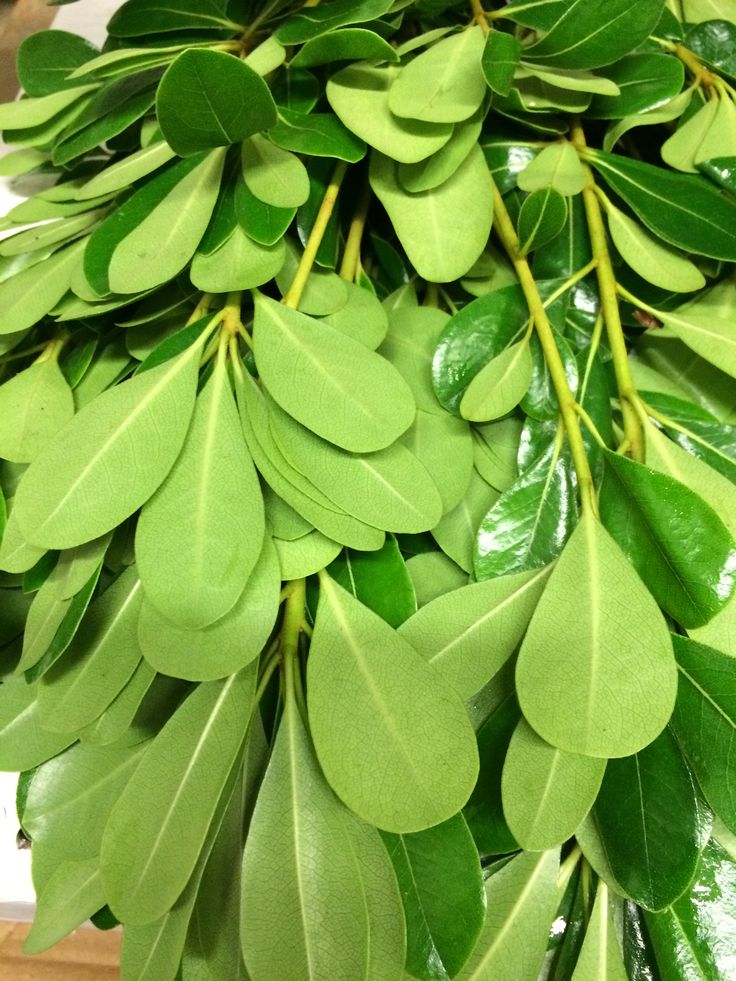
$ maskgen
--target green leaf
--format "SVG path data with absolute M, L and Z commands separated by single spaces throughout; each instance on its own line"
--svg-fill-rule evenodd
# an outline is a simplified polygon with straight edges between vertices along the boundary
M 381 17 L 394 5 L 394 0 L 333 0 L 326 7 L 305 9 L 289 18 L 276 32 L 277 39 L 284 45 L 298 44 L 328 33 L 346 25 L 369 22 Z
M 432 386 L 431 372 L 433 355 L 442 330 L 448 322 L 448 315 L 436 308 L 416 306 L 412 305 L 389 310 L 389 328 L 387 336 L 379 351 L 399 372 L 410 387 L 419 410 L 429 413 L 440 414 L 442 410 Z
M 736 36 L 736 26 L 730 17 L 708 18 L 704 22 L 698 23 L 687 31 L 685 41 L 689 48 L 709 67 L 713 68 L 720 74 L 732 78 L 736 72 L 733 43 Z
M 471 118 L 455 126 L 452 137 L 445 146 L 430 157 L 415 164 L 400 164 L 397 169 L 399 182 L 408 191 L 415 193 L 438 187 L 450 178 L 462 164 L 473 149 L 481 133 L 483 119 L 481 110 Z
M 521 289 L 517 286 L 509 286 L 491 292 L 469 303 L 451 318 L 439 339 L 432 365 L 432 380 L 437 399 L 446 409 L 457 413 L 465 390 L 480 370 L 521 337 L 530 317 Z
M 480 690 L 510 657 L 522 638 L 550 573 L 544 569 L 540 571 L 522 573 L 464 586 L 430 602 L 402 625 L 398 634 L 408 642 L 466 699 Z
M 52 758 L 76 741 L 76 735 L 53 733 L 46 730 L 41 725 L 36 685 L 28 685 L 23 678 L 3 683 L 0 689 L 0 771 L 15 772 L 29 770 Z
M 201 630 L 189 630 L 171 623 L 149 602 L 144 599 L 138 623 L 138 637 L 142 653 L 148 662 L 161 673 L 192 681 L 210 681 L 233 674 L 258 657 L 272 630 L 278 613 L 281 578 L 276 554 L 268 537 L 264 541 L 262 553 L 245 587 L 231 611 L 220 620 Z
M 173 278 L 188 262 L 204 234 L 216 202 L 224 160 L 223 152 L 218 151 L 179 162 L 154 177 L 123 203 L 94 233 L 85 256 L 84 272 L 91 286 L 100 296 L 111 292 L 136 292 L 155 286 Z M 117 260 L 114 275 L 111 266 L 114 256 Z
M 664 0 L 609 0 L 605 9 L 590 0 L 551 0 L 545 3 L 528 3 L 523 0 L 518 0 L 503 10 L 505 16 L 543 31 L 543 35 L 524 50 L 525 59 L 560 68 L 591 69 L 614 62 L 636 48 L 650 35 L 660 19 Z
M 405 938 L 400 896 L 387 853 L 376 831 L 359 821 L 337 800 L 323 777 L 292 693 L 288 693 L 267 772 L 259 793 L 245 847 L 242 883 L 242 944 L 248 972 L 254 981 L 270 981 L 275 977 L 315 981 L 322 977 L 400 981 L 405 955 Z M 284 942 L 272 943 L 276 931 Z
M 642 52 L 627 55 L 601 72 L 619 87 L 619 95 L 595 95 L 587 114 L 595 118 L 620 119 L 639 113 L 643 113 L 662 105 L 680 93 L 684 80 L 684 66 L 681 62 L 667 53 Z
M 541 851 L 562 844 L 572 836 L 595 802 L 606 767 L 605 760 L 568 753 L 553 747 L 540 738 L 525 721 L 521 720 L 513 734 L 505 759 L 502 778 L 502 793 L 504 814 L 513 835 L 523 848 L 530 851 Z
M 0 105 L 0 129 L 9 130 L 17 128 L 23 131 L 41 127 L 51 121 L 61 113 L 71 107 L 78 111 L 78 104 L 82 97 L 98 89 L 97 82 L 68 89 L 38 98 L 24 99 Z M 24 137 L 22 142 L 28 145 Z
M 19 463 L 29 463 L 40 453 L 56 434 L 74 415 L 74 402 L 71 390 L 60 370 L 57 360 L 52 357 L 44 361 L 38 361 L 0 386 L 0 457 Z
M 560 193 L 550 186 L 533 192 L 525 199 L 520 210 L 518 220 L 518 233 L 523 255 L 546 244 L 561 232 L 567 222 L 567 203 Z
M 732 953 L 736 939 L 734 927 L 734 898 L 733 885 L 736 867 L 733 857 L 715 840 L 711 840 L 703 852 L 695 879 L 690 888 L 667 909 L 657 913 L 645 913 L 646 928 L 656 953 L 657 962 L 664 977 L 704 979 L 715 981 L 728 981 L 733 965 Z
M 308 703 L 311 728 L 319 761 L 331 786 L 351 809 L 375 826 L 398 833 L 423 830 L 454 815 L 468 799 L 477 775 L 478 761 L 474 735 L 461 700 L 451 687 L 399 636 L 383 621 L 323 574 L 321 581 L 320 598 L 308 664 Z
M 736 799 L 729 776 L 728 762 L 736 732 L 736 678 L 733 657 L 684 637 L 674 636 L 673 640 L 679 671 L 678 698 L 672 720 L 672 728 L 682 751 L 692 769 L 709 804 L 730 829 L 736 828 Z
M 463 396 L 460 406 L 461 417 L 474 422 L 482 422 L 500 418 L 515 408 L 527 392 L 531 380 L 533 363 L 528 340 L 524 339 L 508 347 L 491 361 L 474 376 Z
M 599 151 L 590 152 L 590 161 L 606 182 L 632 209 L 640 219 L 655 235 L 671 245 L 705 256 L 730 261 L 736 259 L 736 205 L 701 177 L 674 173 L 647 163 Z
M 447 514 L 462 502 L 473 478 L 473 445 L 470 427 L 463 421 L 447 414 L 441 415 L 418 410 L 413 426 L 401 439 L 426 469 L 440 494 L 443 514 Z
M 489 30 L 481 60 L 482 67 L 486 82 L 491 90 L 501 96 L 508 96 L 511 90 L 515 72 L 520 60 L 522 50 L 521 45 L 515 36 L 496 30 Z
M 618 94 L 618 85 L 606 77 L 582 70 L 568 69 L 559 69 L 548 67 L 543 68 L 532 63 L 522 62 L 521 66 L 516 73 L 517 80 L 528 78 L 538 79 L 547 85 L 569 92 L 578 92 L 594 94 L 614 95 Z
M 416 605 L 420 608 L 437 598 L 468 583 L 468 575 L 449 558 L 439 551 L 430 551 L 411 556 L 407 559 L 406 566 L 412 582 L 416 596 Z
M 719 422 L 715 416 L 686 400 L 657 392 L 642 392 L 650 413 L 657 413 L 656 420 L 668 437 L 684 449 L 736 483 L 736 427 Z
M 330 539 L 315 529 L 300 537 L 285 542 L 274 537 L 273 541 L 278 556 L 282 580 L 303 579 L 320 571 L 335 559 L 342 549 L 341 544 Z
M 481 62 L 485 46 L 484 34 L 479 25 L 474 25 L 459 33 L 453 34 L 438 41 L 405 65 L 392 85 L 389 95 L 389 108 L 396 116 L 433 123 L 455 123 L 467 119 L 477 111 L 484 99 L 487 90 Z
M 662 159 L 673 168 L 690 173 L 698 173 L 696 162 L 700 154 L 701 147 L 706 141 L 719 113 L 720 100 L 709 100 L 688 117 L 665 142 L 661 149 Z M 724 156 L 727 146 L 724 139 Z
M 568 141 L 562 141 L 546 147 L 526 165 L 517 178 L 517 185 L 522 191 L 535 192 L 551 187 L 562 195 L 567 196 L 579 194 L 586 185 L 586 175 L 576 151 Z
M 223 681 L 200 685 L 184 702 L 147 749 L 136 772 L 115 805 L 104 832 L 100 862 L 106 899 L 118 918 L 133 925 L 151 923 L 165 914 L 182 894 L 204 844 L 229 774 L 242 751 L 253 701 L 257 672 L 249 668 Z M 144 798 L 147 805 L 142 812 L 140 804 Z M 137 847 L 140 841 L 146 842 L 146 848 Z
M 39 894 L 33 927 L 27 937 L 23 947 L 24 954 L 37 954 L 50 948 L 80 926 L 104 905 L 105 896 L 99 870 L 99 861 L 97 856 L 80 861 L 62 861 L 55 869 L 51 877 Z
M 46 30 L 37 32 L 28 37 L 19 45 L 17 56 L 16 69 L 21 86 L 27 95 L 34 97 L 50 95 L 55 92 L 73 87 L 77 84 L 75 79 L 71 79 L 67 76 L 99 53 L 97 49 L 83 37 L 62 30 Z
M 669 729 L 665 729 L 652 743 L 635 755 L 609 761 L 594 811 L 594 816 L 613 873 L 629 895 L 640 905 L 649 910 L 663 909 L 682 895 L 694 876 L 701 850 L 709 834 L 710 816 L 699 803 L 693 778 Z
M 279 272 L 283 266 L 285 255 L 283 241 L 272 246 L 260 245 L 250 237 L 237 225 L 226 241 L 208 255 L 195 254 L 190 271 L 191 282 L 204 292 L 224 293 L 258 287 L 270 282 Z
M 701 307 L 697 301 L 678 310 L 656 313 L 663 324 L 671 330 L 675 336 L 704 359 L 733 377 L 736 377 L 736 338 L 734 338 L 731 320 L 726 316 L 720 316 L 712 311 L 707 303 Z
M 160 77 L 160 71 L 154 68 L 105 83 L 67 127 L 63 130 L 52 151 L 53 162 L 57 165 L 64 165 L 124 132 L 151 108 L 155 100 L 156 86 Z
M 397 372 L 381 357 L 323 322 L 319 322 L 259 294 L 255 302 L 254 350 L 259 372 L 267 391 L 281 407 L 303 425 L 325 439 L 353 452 L 370 452 L 386 447 L 407 429 L 414 417 L 415 407 L 409 388 Z M 292 367 L 288 375 L 282 371 L 285 357 Z M 299 376 L 299 386 L 295 387 L 291 379 Z
M 116 527 L 147 501 L 166 477 L 181 449 L 194 407 L 201 343 L 196 343 L 175 359 L 106 391 L 80 411 L 28 469 L 16 494 L 15 515 L 28 540 L 52 548 L 69 548 L 91 540 Z
M 47 258 L 0 283 L 0 335 L 17 334 L 33 326 L 52 310 L 69 289 L 73 273 L 79 262 L 87 240 L 83 240 L 58 251 Z
M 309 196 L 309 175 L 298 157 L 274 144 L 264 137 L 256 134 L 244 141 L 242 149 L 243 174 L 246 185 L 257 198 L 265 203 L 277 208 L 295 208 L 305 203 Z
M 224 161 L 224 151 L 216 151 L 207 156 L 174 185 L 170 192 L 131 230 L 121 238 L 117 238 L 122 222 L 110 227 L 113 243 L 107 274 L 112 292 L 131 293 L 150 289 L 171 279 L 181 271 L 191 257 L 207 227 L 217 198 Z M 122 213 L 122 209 L 111 217 L 116 220 Z M 96 234 L 101 234 L 105 228 L 104 224 Z
M 164 32 L 176 32 L 194 30 L 204 30 L 221 31 L 225 29 L 243 30 L 240 26 L 226 18 L 227 0 L 162 0 L 127 0 L 114 14 L 107 26 L 108 32 L 112 37 L 121 38 L 143 36 Z
M 371 30 L 360 28 L 348 28 L 330 31 L 330 33 L 318 35 L 303 45 L 290 61 L 290 68 L 308 68 L 343 60 L 353 62 L 364 60 L 396 62 L 400 59 L 394 48 L 378 34 Z
M 224 349 L 222 345 L 214 371 L 197 399 L 183 448 L 168 476 L 142 509 L 136 530 L 135 553 L 146 598 L 173 624 L 192 630 L 208 626 L 227 614 L 239 599 L 261 552 L 265 530 L 263 500 L 255 467 L 246 446 L 230 384 Z
M 475 540 L 479 525 L 483 517 L 499 498 L 498 492 L 484 481 L 476 471 L 471 470 L 470 480 L 463 498 L 455 508 L 443 515 L 442 520 L 431 530 L 433 538 L 449 558 L 470 575 L 473 568 L 473 556 Z
M 347 129 L 371 146 L 393 159 L 403 163 L 417 163 L 441 149 L 451 137 L 453 130 L 452 123 L 440 124 L 397 118 L 389 109 L 389 94 L 398 72 L 396 67 L 381 68 L 365 63 L 357 63 L 341 70 L 327 82 L 326 95 L 331 107 Z
M 99 717 L 131 678 L 141 658 L 135 631 L 142 595 L 135 567 L 129 567 L 91 606 L 65 656 L 44 674 L 38 692 L 38 697 L 43 725 L 52 732 L 76 732 Z
M 606 208 L 609 231 L 614 244 L 626 263 L 645 280 L 663 289 L 676 292 L 688 292 L 698 290 L 705 286 L 706 281 L 698 267 L 679 251 L 665 245 L 631 217 L 609 204 Z
M 399 239 L 420 276 L 430 281 L 447 282 L 459 278 L 469 271 L 482 253 L 490 233 L 493 210 L 493 187 L 481 149 L 476 145 L 455 172 L 441 185 L 425 192 L 411 193 L 403 189 L 400 183 L 396 165 L 390 158 L 374 153 L 371 158 L 370 181 L 374 192 L 386 209 Z
M 269 131 L 269 137 L 275 145 L 288 150 L 313 156 L 336 158 L 352 163 L 358 162 L 365 156 L 366 150 L 365 142 L 355 135 L 332 113 L 307 113 L 281 108 L 279 112 L 279 120 Z
M 345 305 L 338 310 L 326 316 L 325 321 L 332 327 L 359 341 L 370 349 L 374 350 L 379 347 L 386 337 L 389 325 L 388 315 L 377 297 L 361 286 L 351 283 L 346 283 L 348 299 Z
M 488 981 L 492 978 L 513 978 L 517 981 L 536 981 L 544 959 L 550 927 L 555 917 L 558 902 L 557 879 L 559 864 L 559 852 L 555 850 L 539 853 L 522 853 L 486 880 L 487 913 L 485 925 L 477 945 L 465 966 L 456 977 L 460 981 Z
M 108 166 L 85 183 L 77 192 L 77 198 L 84 201 L 127 188 L 142 178 L 147 176 L 174 158 L 176 154 L 165 141 L 159 141 L 143 148 Z
M 667 476 L 610 451 L 605 451 L 606 473 L 600 495 L 600 507 L 603 523 L 629 559 L 661 607 L 686 628 L 702 626 L 720 611 L 730 598 L 736 585 L 736 546 L 726 527 L 712 508 L 689 488 Z
M 382 836 L 394 866 L 402 896 L 407 923 L 407 969 L 413 977 L 426 981 L 444 981 L 455 976 L 472 951 L 484 923 L 486 898 L 477 850 L 463 817 L 458 815 L 434 827 L 414 834 L 394 835 L 386 833 Z M 443 882 L 442 890 L 437 889 L 437 882 Z
M 272 431 L 287 460 L 337 506 L 368 524 L 386 530 L 404 533 L 417 533 L 431 529 L 441 519 L 442 505 L 438 491 L 423 465 L 405 446 L 397 442 L 386 448 L 367 455 L 351 454 L 318 437 L 273 406 L 271 416 Z
M 577 506 L 574 492 L 572 471 L 569 460 L 564 456 L 557 457 L 553 447 L 549 447 L 542 456 L 507 490 L 499 497 L 479 523 L 475 543 L 474 566 L 476 578 L 487 579 L 543 567 L 558 557 L 571 533 L 577 516 Z
M 666 623 L 657 605 L 624 556 L 596 518 L 584 513 L 555 567 L 526 634 L 517 665 L 517 691 L 524 715 L 540 736 L 561 750 L 598 757 L 625 756 L 645 747 L 664 729 L 675 703 L 677 674 Z M 553 712 L 549 703 L 555 692 L 558 697 Z
M 612 910 L 609 905 L 608 888 L 604 882 L 599 882 L 592 911 L 578 959 L 572 977 L 572 981 L 627 981 L 628 975 L 623 963 L 622 954 L 618 944 Z
M 389 536 L 381 549 L 374 552 L 362 553 L 347 549 L 329 565 L 328 573 L 342 588 L 351 593 L 365 606 L 374 611 L 395 629 L 416 611 L 417 605 L 413 584 L 395 537 Z

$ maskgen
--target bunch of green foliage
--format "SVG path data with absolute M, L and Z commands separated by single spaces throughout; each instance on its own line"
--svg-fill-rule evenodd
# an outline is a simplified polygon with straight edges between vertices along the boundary
M 100 927 L 123 922 L 123 981 L 537 981 L 732 981 L 736 974 L 736 308 L 736 0 L 516 0 L 484 10 L 476 0 L 127 0 L 113 17 L 103 51 L 68 33 L 46 30 L 23 43 L 17 63 L 25 97 L 0 109 L 5 142 L 21 145 L 0 166 L 28 196 L 0 223 L 0 514 L 0 768 L 20 771 L 19 818 L 31 841 L 39 910 L 26 949 L 41 952 L 91 916 Z

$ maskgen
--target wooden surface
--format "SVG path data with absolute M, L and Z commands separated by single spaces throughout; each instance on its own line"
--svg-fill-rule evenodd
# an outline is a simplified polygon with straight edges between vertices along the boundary
M 0 0 L 0 102 L 9 101 L 15 98 L 18 86 L 14 65 L 17 48 L 23 39 L 35 31 L 48 28 L 57 12 L 57 8 L 48 6 L 44 0 Z
M 117 981 L 120 977 L 118 967 L 121 935 L 118 931 L 102 932 L 90 927 L 82 927 L 46 953 L 29 957 L 22 954 L 22 945 L 30 928 L 30 924 L 23 924 L 0 922 L 0 978 L 4 981 Z

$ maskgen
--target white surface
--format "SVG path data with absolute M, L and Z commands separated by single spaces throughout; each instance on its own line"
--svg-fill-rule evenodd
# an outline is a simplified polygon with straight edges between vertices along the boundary
M 30 873 L 30 850 L 17 850 L 16 841 L 18 826 L 15 810 L 15 796 L 17 779 L 14 774 L 0 773 L 0 918 L 26 919 L 30 918 L 35 900 Z M 67 30 L 84 36 L 97 45 L 101 45 L 105 37 L 105 25 L 116 8 L 120 6 L 121 0 L 80 0 L 80 2 L 61 7 L 53 24 L 54 28 Z M 21 200 L 4 181 L 0 180 L 0 217 Z M 0 144 L 0 155 L 3 148 Z

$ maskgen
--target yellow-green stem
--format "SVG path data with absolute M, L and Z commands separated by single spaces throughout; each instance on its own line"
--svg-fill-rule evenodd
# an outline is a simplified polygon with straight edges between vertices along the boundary
M 320 246 L 325 234 L 344 178 L 347 170 L 347 163 L 341 161 L 336 168 L 331 181 L 327 188 L 320 208 L 293 281 L 287 293 L 283 298 L 283 303 L 293 309 L 297 309 L 317 255 Z
M 593 173 L 587 162 L 581 161 L 587 177 L 587 184 L 583 191 L 583 197 L 587 221 L 596 268 L 602 312 L 611 351 L 618 391 L 621 399 L 625 436 L 628 441 L 633 458 L 639 461 L 644 459 L 643 434 L 634 407 L 637 397 L 636 389 L 630 367 L 627 346 L 619 309 L 616 279 L 611 260 L 599 199 L 596 193 Z M 587 146 L 581 124 L 575 123 L 572 130 L 574 145 L 583 152 Z
M 357 208 L 349 229 L 342 261 L 339 272 L 341 277 L 351 282 L 355 281 L 360 264 L 361 248 L 372 193 L 370 184 L 366 181 L 360 196 Z
M 531 315 L 557 397 L 578 481 L 583 509 L 597 514 L 597 503 L 594 483 L 585 449 L 575 397 L 568 383 L 564 365 L 555 341 L 553 330 L 528 261 L 519 252 L 520 244 L 517 234 L 500 192 L 495 188 L 494 193 L 494 227 L 515 269 Z
M 470 0 L 473 16 L 475 21 L 483 30 L 487 34 L 489 30 L 487 15 L 483 7 L 481 0 Z

